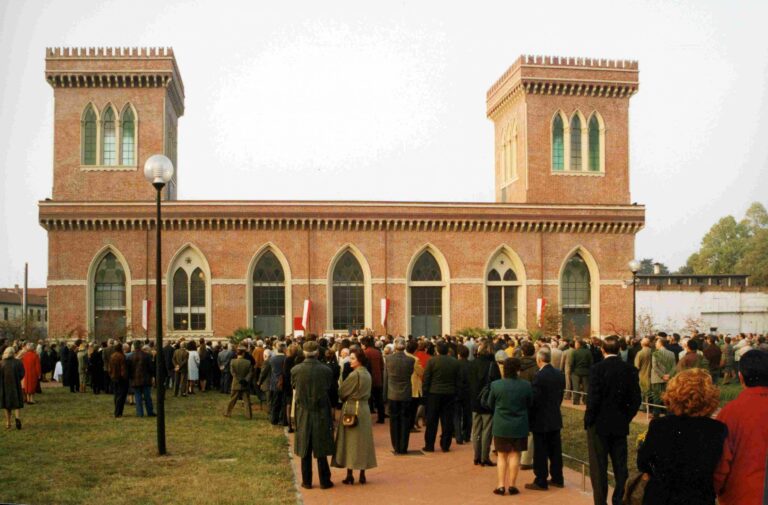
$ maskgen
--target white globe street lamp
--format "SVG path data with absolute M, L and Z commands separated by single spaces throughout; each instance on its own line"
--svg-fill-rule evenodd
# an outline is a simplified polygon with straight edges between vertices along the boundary
M 144 170 L 144 177 L 156 188 L 156 267 L 155 276 L 156 292 L 155 296 L 156 320 L 156 369 L 155 373 L 157 389 L 157 437 L 158 451 L 160 455 L 166 455 L 165 418 L 164 408 L 165 390 L 165 361 L 163 357 L 162 304 L 161 259 L 161 193 L 166 184 L 172 180 L 174 169 L 173 164 L 170 159 L 163 155 L 157 154 L 149 157 L 145 163 Z

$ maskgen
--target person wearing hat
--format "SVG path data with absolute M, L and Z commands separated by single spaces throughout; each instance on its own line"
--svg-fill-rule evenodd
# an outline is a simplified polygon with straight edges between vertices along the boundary
M 318 360 L 319 346 L 314 340 L 303 343 L 304 360 L 292 368 L 290 374 L 295 400 L 295 413 L 296 425 L 294 439 L 294 455 L 301 457 L 301 469 L 302 487 L 309 490 L 312 486 L 312 456 L 317 460 L 320 486 L 324 490 L 333 486 L 328 459 L 335 451 L 332 429 L 333 420 L 331 414 L 330 392 L 334 384 L 332 370 Z
M 246 415 L 248 419 L 252 419 L 252 408 L 250 398 L 250 385 L 253 369 L 251 362 L 245 358 L 246 351 L 246 347 L 241 345 L 236 352 L 236 358 L 231 360 L 230 365 L 230 374 L 232 378 L 231 391 L 231 397 L 224 416 L 229 417 L 238 400 L 242 399 L 245 405 Z

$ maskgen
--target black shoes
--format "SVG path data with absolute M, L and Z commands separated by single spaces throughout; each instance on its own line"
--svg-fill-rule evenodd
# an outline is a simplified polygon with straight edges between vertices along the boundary
M 506 490 L 505 489 L 504 487 L 499 487 L 501 488 L 495 488 L 493 491 L 494 494 L 502 496 L 505 495 Z
M 423 447 L 422 450 L 424 452 L 434 452 L 434 448 Z
M 17 430 L 21 430 L 22 426 L 21 420 L 17 418 L 15 420 L 15 425 Z
M 343 481 L 342 479 L 342 483 L 346 485 L 353 485 L 354 483 L 354 477 L 352 476 L 347 476 Z
M 496 463 L 491 461 L 492 460 L 485 460 L 487 461 L 483 461 L 480 463 L 483 467 L 484 466 L 494 467 L 498 465 Z
M 550 479 L 549 481 L 548 479 L 548 485 L 551 486 L 558 488 L 564 488 L 564 482 L 556 482 Z
M 520 493 L 520 492 L 517 487 L 511 486 L 508 489 L 509 494 L 512 495 L 516 495 Z
M 302 483 L 301 486 L 302 488 L 307 489 L 312 489 L 312 484 Z
M 474 461 L 474 465 L 476 466 L 481 465 L 481 461 L 479 459 L 475 459 Z
M 538 484 L 538 483 L 534 482 L 533 483 L 525 484 L 525 489 L 539 491 L 547 491 L 548 489 L 547 487 L 543 487 Z
M 330 481 L 326 483 L 321 483 L 320 486 L 321 489 L 328 489 L 333 487 L 334 486 L 333 482 L 330 482 Z

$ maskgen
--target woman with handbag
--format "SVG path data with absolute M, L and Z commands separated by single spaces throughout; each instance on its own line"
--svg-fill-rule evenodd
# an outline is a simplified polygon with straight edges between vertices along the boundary
M 670 415 L 651 420 L 645 440 L 637 452 L 637 468 L 648 476 L 643 494 L 642 486 L 635 486 L 624 500 L 628 503 L 639 503 L 638 494 L 642 494 L 642 505 L 711 505 L 716 501 L 713 480 L 714 471 L 720 459 L 728 427 L 719 421 L 709 418 L 719 406 L 719 393 L 706 369 L 694 368 L 679 373 L 669 381 L 663 398 Z M 638 481 L 636 476 L 627 483 Z
M 339 391 L 339 396 L 343 403 L 342 410 L 342 418 L 337 430 L 335 455 L 332 464 L 335 468 L 347 468 L 347 476 L 342 482 L 346 484 L 354 484 L 353 470 L 359 470 L 359 484 L 366 484 L 365 470 L 377 467 L 373 437 L 371 416 L 368 403 L 371 394 L 372 378 L 365 365 L 366 361 L 364 352 L 359 348 L 355 348 L 350 352 L 349 361 L 352 371 L 343 382 Z

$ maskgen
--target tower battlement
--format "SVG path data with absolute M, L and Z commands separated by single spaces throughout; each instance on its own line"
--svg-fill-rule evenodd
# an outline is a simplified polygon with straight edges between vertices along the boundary
M 120 58 L 133 58 L 142 57 L 146 58 L 169 57 L 174 57 L 173 49 L 170 47 L 50 47 L 46 49 L 46 58 L 80 58 L 84 57 L 93 58 L 97 57 Z

